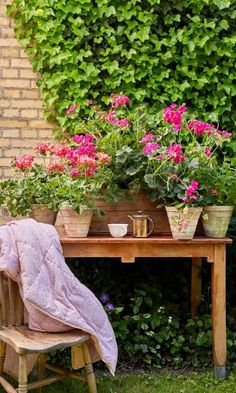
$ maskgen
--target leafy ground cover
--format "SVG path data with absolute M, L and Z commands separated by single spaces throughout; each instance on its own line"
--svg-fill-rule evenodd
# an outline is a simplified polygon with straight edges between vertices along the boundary
M 232 393 L 236 393 L 236 372 L 232 372 L 228 379 L 224 380 L 214 378 L 211 372 L 192 373 L 182 374 L 175 374 L 166 372 L 158 374 L 124 375 L 119 375 L 114 378 L 109 376 L 101 376 L 97 378 L 98 393 L 170 393 L 224 393 L 222 392 Z M 65 380 L 65 381 L 43 388 L 43 393 L 87 393 L 86 386 L 78 382 L 69 380 Z M 2 393 L 3 389 L 0 389 L 0 393 Z

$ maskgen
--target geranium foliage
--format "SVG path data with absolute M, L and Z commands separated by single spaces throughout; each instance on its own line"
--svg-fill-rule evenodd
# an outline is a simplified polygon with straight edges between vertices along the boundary
M 235 128 L 236 118 L 235 104 L 236 88 L 235 46 L 236 42 L 236 0 L 118 0 L 13 0 L 13 5 L 9 7 L 9 13 L 15 16 L 17 36 L 31 58 L 33 67 L 41 76 L 39 84 L 45 103 L 45 111 L 47 118 L 56 121 L 64 130 L 70 126 L 69 119 L 65 115 L 65 109 L 73 103 L 85 104 L 88 99 L 96 100 L 98 94 L 106 103 L 111 92 L 122 92 L 130 96 L 133 102 L 145 102 L 156 109 L 171 102 L 184 103 L 195 110 L 196 115 L 206 113 L 206 118 L 219 122 L 221 127 L 231 130 Z

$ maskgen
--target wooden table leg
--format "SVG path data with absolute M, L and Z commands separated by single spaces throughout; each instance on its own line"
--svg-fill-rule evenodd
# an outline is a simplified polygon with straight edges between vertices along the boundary
M 192 264 L 191 285 L 191 314 L 192 318 L 195 318 L 198 312 L 198 310 L 201 300 L 201 276 L 202 258 L 192 258 Z
M 214 260 L 211 267 L 211 276 L 212 288 L 211 292 L 212 298 L 212 320 L 213 342 L 213 350 L 214 372 L 216 377 L 226 378 L 226 292 L 226 255 L 225 245 L 219 244 L 215 245 Z

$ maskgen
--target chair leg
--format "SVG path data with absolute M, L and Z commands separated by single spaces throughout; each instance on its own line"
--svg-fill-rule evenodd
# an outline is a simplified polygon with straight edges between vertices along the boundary
M 6 350 L 6 344 L 2 341 L 0 341 L 0 375 L 4 374 L 3 373 L 4 365 Z
M 86 343 L 83 343 L 82 346 L 84 360 L 85 364 L 85 368 L 87 380 L 88 385 L 89 393 L 97 393 L 96 382 L 90 355 L 89 352 L 88 347 Z
M 37 379 L 39 380 L 43 378 L 44 377 L 45 369 L 45 365 L 47 361 L 47 354 L 45 353 L 41 353 L 38 359 L 38 366 Z M 42 389 L 42 387 L 40 387 L 36 389 L 36 391 L 37 393 L 41 393 Z
M 18 381 L 19 381 L 18 389 L 18 393 L 27 393 L 27 374 L 26 359 L 26 355 L 24 354 L 19 354 L 19 377 Z

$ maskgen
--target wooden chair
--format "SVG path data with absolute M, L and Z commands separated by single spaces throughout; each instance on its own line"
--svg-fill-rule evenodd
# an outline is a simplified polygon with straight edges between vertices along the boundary
M 79 380 L 87 382 L 89 393 L 97 393 L 95 377 L 87 344 L 90 336 L 77 330 L 60 333 L 47 333 L 30 330 L 24 323 L 24 306 L 22 300 L 20 300 L 20 321 L 18 325 L 17 320 L 17 314 L 19 314 L 19 304 L 16 311 L 16 299 L 19 294 L 18 285 L 9 278 L 4 277 L 4 272 L 0 272 L 0 300 L 1 304 L 0 313 L 1 318 L 0 333 L 0 383 L 8 393 L 26 393 L 31 389 L 39 388 L 40 392 L 41 387 L 61 380 L 66 377 L 70 377 Z M 82 350 L 85 367 L 85 375 L 81 375 L 79 372 L 67 370 L 47 363 L 47 353 L 60 349 L 77 347 L 80 346 Z M 12 347 L 18 356 L 19 360 L 18 389 L 15 389 L 3 376 L 3 371 L 6 349 L 6 344 Z M 27 369 L 26 354 L 34 354 L 39 355 L 38 362 L 38 381 L 27 384 Z M 44 378 L 44 372 L 46 368 L 56 374 L 55 375 Z

